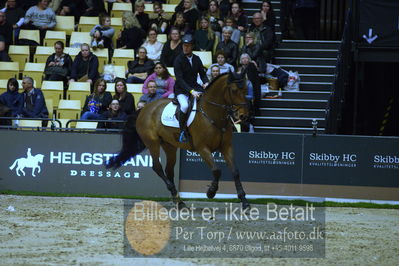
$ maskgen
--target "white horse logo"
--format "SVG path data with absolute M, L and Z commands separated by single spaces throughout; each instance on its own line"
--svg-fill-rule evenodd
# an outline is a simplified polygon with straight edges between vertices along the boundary
M 16 171 L 16 173 L 19 177 L 20 175 L 19 171 L 21 171 L 24 177 L 25 175 L 24 169 L 25 167 L 29 168 L 32 168 L 32 176 L 35 177 L 35 169 L 38 169 L 37 173 L 41 173 L 41 168 L 38 163 L 43 163 L 43 161 L 44 155 L 40 154 L 38 154 L 34 156 L 31 155 L 31 148 L 28 148 L 27 154 L 27 158 L 22 158 L 16 159 L 10 168 L 10 170 L 13 170 L 15 166 L 17 166 Z

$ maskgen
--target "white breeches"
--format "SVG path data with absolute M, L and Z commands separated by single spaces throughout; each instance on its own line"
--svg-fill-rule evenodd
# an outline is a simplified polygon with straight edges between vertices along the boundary
M 177 94 L 177 99 L 180 105 L 180 109 L 183 113 L 187 113 L 188 107 L 188 98 L 189 98 L 188 96 L 183 94 L 179 94 L 178 96 Z

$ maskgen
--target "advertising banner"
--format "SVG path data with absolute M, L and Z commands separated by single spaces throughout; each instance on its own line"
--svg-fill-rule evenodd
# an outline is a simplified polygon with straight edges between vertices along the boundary
M 121 135 L 107 134 L 92 134 L 49 132 L 0 131 L 1 148 L 0 175 L 0 190 L 32 191 L 37 192 L 82 193 L 104 195 L 129 195 L 140 196 L 169 197 L 170 194 L 162 180 L 152 170 L 152 160 L 147 150 L 131 159 L 118 169 L 114 170 L 105 169 L 104 163 L 121 149 Z M 175 176 L 179 177 L 178 168 L 178 161 L 175 168 Z M 163 153 L 160 161 L 165 161 Z

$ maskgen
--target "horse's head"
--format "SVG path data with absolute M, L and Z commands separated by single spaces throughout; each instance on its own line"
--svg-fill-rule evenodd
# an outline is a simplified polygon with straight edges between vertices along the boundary
M 39 163 L 43 163 L 44 155 L 40 154 L 38 154 L 34 156 Z
M 225 93 L 225 100 L 229 105 L 233 106 L 233 111 L 236 118 L 244 121 L 249 117 L 249 113 L 247 99 L 247 83 L 244 74 L 238 74 L 233 72 L 229 72 L 228 81 L 229 89 Z

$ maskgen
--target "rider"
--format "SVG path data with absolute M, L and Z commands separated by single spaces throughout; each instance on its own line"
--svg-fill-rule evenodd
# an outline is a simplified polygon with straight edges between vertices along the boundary
M 190 94 L 194 97 L 198 99 L 207 86 L 209 81 L 206 75 L 201 59 L 196 55 L 192 53 L 193 47 L 193 37 L 189 34 L 183 35 L 182 41 L 183 53 L 180 53 L 176 58 L 174 62 L 174 71 L 176 79 L 174 90 L 175 95 L 180 105 L 179 116 L 180 135 L 179 140 L 181 142 L 186 142 L 188 137 L 186 125 L 187 117 L 188 101 Z M 198 73 L 203 83 L 202 87 L 197 83 L 197 79 Z
M 31 148 L 28 148 L 27 153 L 27 158 L 26 159 L 30 161 L 33 157 L 31 153 Z

